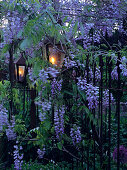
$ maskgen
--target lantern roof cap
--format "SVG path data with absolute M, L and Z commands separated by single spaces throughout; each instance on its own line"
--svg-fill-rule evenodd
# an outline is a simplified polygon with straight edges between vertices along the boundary
M 16 59 L 14 63 L 18 65 L 26 65 L 26 60 L 22 55 L 17 59 Z

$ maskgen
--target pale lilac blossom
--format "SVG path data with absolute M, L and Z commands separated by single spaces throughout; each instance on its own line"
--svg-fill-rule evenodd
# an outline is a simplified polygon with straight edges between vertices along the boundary
M 46 151 L 44 146 L 42 150 L 40 149 L 37 150 L 38 155 L 39 159 L 43 159 L 43 158 Z
M 9 122 L 8 127 L 6 130 L 6 135 L 8 139 L 8 141 L 12 140 L 16 140 L 17 136 L 14 130 L 15 126 L 15 117 L 13 116 L 11 121 Z
M 64 134 L 64 118 L 65 110 L 63 105 L 62 107 L 58 109 L 55 107 L 54 116 L 54 123 L 56 135 L 57 139 L 61 139 L 63 134 Z
M 16 150 L 13 151 L 14 161 L 14 168 L 17 170 L 22 170 L 23 158 L 23 154 L 19 152 L 23 151 L 21 150 L 23 149 L 22 146 L 18 146 L 18 142 L 17 141 L 15 146 L 14 144 L 14 149 Z
M 74 124 L 72 128 L 70 130 L 70 135 L 74 146 L 75 145 L 77 144 L 80 143 L 81 139 L 81 134 L 80 127 L 79 127 Z

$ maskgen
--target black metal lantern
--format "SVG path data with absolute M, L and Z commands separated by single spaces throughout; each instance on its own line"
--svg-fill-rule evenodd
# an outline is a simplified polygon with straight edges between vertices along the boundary
M 48 59 L 51 64 L 52 62 L 52 64 L 57 66 L 58 67 L 62 67 L 63 62 L 65 57 L 65 52 L 64 54 L 65 49 L 64 45 L 62 48 L 60 44 L 54 46 L 50 44 L 47 45 L 48 55 Z
M 23 58 L 23 54 L 21 54 L 21 57 L 16 60 L 15 63 L 15 70 L 16 78 L 18 82 L 24 82 L 25 81 L 26 73 L 26 61 L 24 57 Z

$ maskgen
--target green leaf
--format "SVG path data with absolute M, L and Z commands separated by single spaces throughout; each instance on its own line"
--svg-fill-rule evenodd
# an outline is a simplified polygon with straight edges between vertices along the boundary
M 73 28 L 73 34 L 76 35 L 78 26 L 78 22 L 76 22 Z
M 44 126 L 46 130 L 49 130 L 51 126 L 51 124 L 47 119 L 44 123 Z
M 41 3 L 37 0 L 34 1 L 37 2 L 39 4 Z
M 86 101 L 86 96 L 84 92 L 78 89 L 79 94 L 81 95 L 84 101 Z
M 74 94 L 66 90 L 64 90 L 64 93 L 68 94 L 72 96 L 74 95 Z
M 63 146 L 61 142 L 57 143 L 57 146 L 59 150 L 62 150 L 62 146 Z
M 2 50 L 2 52 L 3 54 L 7 52 L 9 50 L 10 46 L 9 44 L 6 44 Z
M 20 45 L 20 47 L 23 51 L 24 50 L 27 48 L 31 47 L 32 43 L 33 42 L 29 39 L 25 39 L 25 41 L 24 39 Z
M 47 10 L 46 9 L 46 13 L 47 13 L 54 24 L 57 24 L 57 22 L 52 14 Z
M 80 30 L 82 35 L 84 35 L 84 27 L 82 23 L 80 23 Z
M 65 16 L 64 20 L 63 18 L 63 24 L 68 18 L 68 16 Z

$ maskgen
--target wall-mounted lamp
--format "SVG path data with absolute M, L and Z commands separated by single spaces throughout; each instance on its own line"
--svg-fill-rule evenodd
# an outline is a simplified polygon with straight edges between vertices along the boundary
M 61 68 L 65 57 L 65 53 L 64 54 L 63 49 L 65 51 L 65 47 L 63 46 L 62 48 L 60 44 L 54 46 L 50 44 L 48 44 L 47 47 L 48 54 L 47 52 L 48 56 L 48 58 L 49 62 L 53 64 L 53 65 L 57 65 L 56 66 Z
M 23 56 L 23 54 L 21 54 L 21 58 L 20 56 L 14 63 L 15 63 L 15 70 L 16 78 L 18 82 L 24 82 L 25 81 L 26 73 L 26 60 Z

